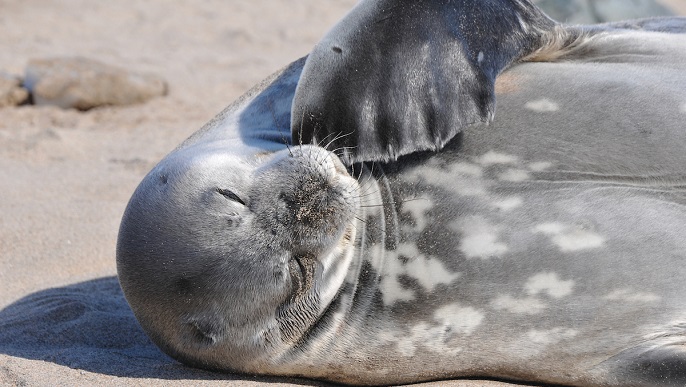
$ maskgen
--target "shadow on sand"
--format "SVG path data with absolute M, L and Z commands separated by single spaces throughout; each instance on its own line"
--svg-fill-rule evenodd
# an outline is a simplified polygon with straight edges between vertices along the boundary
M 271 383 L 292 383 L 315 386 L 322 386 L 326 384 L 301 380 L 255 377 L 215 373 L 186 367 L 162 353 L 146 336 L 139 325 L 125 300 L 116 277 L 107 277 L 62 287 L 43 290 L 26 296 L 0 311 L 0 353 L 22 358 L 46 361 L 76 369 L 116 376 L 167 379 L 216 380 L 247 380 Z

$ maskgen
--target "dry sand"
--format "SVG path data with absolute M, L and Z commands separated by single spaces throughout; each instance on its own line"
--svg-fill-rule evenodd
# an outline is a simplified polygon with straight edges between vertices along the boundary
M 251 385 L 286 382 L 278 379 L 264 379 L 216 374 L 186 368 L 160 353 L 142 333 L 125 302 L 116 281 L 115 248 L 118 225 L 129 196 L 147 171 L 163 156 L 251 86 L 274 71 L 306 53 L 325 31 L 353 5 L 356 0 L 234 0 L 172 1 L 13 0 L 0 0 L 0 71 L 21 75 L 28 59 L 58 56 L 84 56 L 129 69 L 162 75 L 170 84 L 170 95 L 138 106 L 98 109 L 86 112 L 31 106 L 0 109 L 0 385 L 58 386 L 117 385 L 167 386 L 182 385 Z M 453 386 L 501 385 L 494 382 L 455 382 Z M 683 0 L 670 0 L 682 12 L 686 12 Z

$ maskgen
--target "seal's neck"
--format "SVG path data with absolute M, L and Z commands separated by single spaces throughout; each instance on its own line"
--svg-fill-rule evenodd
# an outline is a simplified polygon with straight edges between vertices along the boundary
M 380 284 L 384 277 L 385 271 L 394 269 L 387 266 L 386 253 L 395 250 L 400 242 L 400 235 L 397 206 L 387 178 L 382 168 L 377 164 L 367 164 L 356 167 L 360 170 L 358 179 L 360 186 L 360 208 L 358 213 L 357 238 L 354 244 L 355 248 L 355 255 L 343 288 L 340 294 L 340 312 L 346 316 L 346 321 L 361 321 L 383 309 L 378 305 L 380 288 Z

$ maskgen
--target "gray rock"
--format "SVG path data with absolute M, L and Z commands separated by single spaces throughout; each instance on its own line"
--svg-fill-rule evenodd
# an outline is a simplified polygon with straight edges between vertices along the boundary
M 20 105 L 28 100 L 29 94 L 27 90 L 21 86 L 21 80 L 16 77 L 0 72 L 0 108 L 3 107 Z
M 565 23 L 574 24 L 589 24 L 640 18 L 659 16 L 669 16 L 674 14 L 655 0 L 535 0 L 538 6 L 542 8 L 548 15 L 554 19 Z
M 165 95 L 167 91 L 167 84 L 162 78 L 152 75 L 134 73 L 90 59 L 75 57 L 31 60 L 27 66 L 24 83 L 33 96 L 33 100 L 36 105 L 54 105 L 64 108 L 73 108 L 84 110 L 107 105 L 127 105 L 141 103 L 155 97 Z

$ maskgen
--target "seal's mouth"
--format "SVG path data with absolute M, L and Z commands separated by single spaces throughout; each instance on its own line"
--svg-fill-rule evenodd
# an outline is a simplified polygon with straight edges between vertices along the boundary
M 317 321 L 329 308 L 345 277 L 353 255 L 352 245 L 356 235 L 356 228 L 355 224 L 350 224 L 330 250 L 318 256 L 308 254 L 294 255 L 288 263 L 291 277 L 292 288 L 290 297 L 278 308 L 277 319 L 282 341 L 294 344 L 298 342 L 311 326 L 315 325 Z
M 309 291 L 313 288 L 318 262 L 317 258 L 315 256 L 308 254 L 294 254 L 288 263 L 288 265 L 292 286 L 290 301 L 294 302 L 302 298 Z

